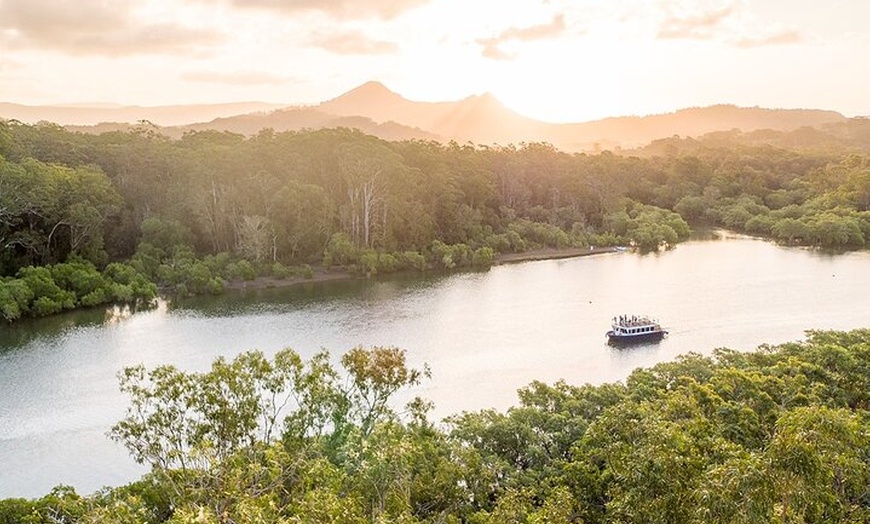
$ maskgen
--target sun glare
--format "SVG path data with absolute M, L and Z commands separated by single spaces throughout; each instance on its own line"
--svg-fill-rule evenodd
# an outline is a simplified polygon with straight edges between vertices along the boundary
M 575 122 L 602 118 L 619 111 L 622 99 L 621 74 L 617 67 L 596 56 L 590 56 L 588 45 L 574 41 L 570 54 L 554 46 L 528 45 L 522 57 L 514 62 L 503 66 L 502 79 L 493 89 L 494 94 L 507 106 L 525 116 L 549 122 Z

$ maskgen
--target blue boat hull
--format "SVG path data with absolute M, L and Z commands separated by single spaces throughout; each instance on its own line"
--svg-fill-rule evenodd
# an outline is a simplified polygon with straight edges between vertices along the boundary
M 607 333 L 608 343 L 614 345 L 629 345 L 637 343 L 652 342 L 658 342 L 667 334 L 666 330 L 630 335 L 615 335 L 612 330 Z

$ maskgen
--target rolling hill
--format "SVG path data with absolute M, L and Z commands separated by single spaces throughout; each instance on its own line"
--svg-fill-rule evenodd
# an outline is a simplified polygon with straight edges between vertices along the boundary
M 338 127 L 353 127 L 388 140 L 417 139 L 493 145 L 519 144 L 525 142 L 547 142 L 569 152 L 627 149 L 645 145 L 655 140 L 674 136 L 697 137 L 713 132 L 736 130 L 747 133 L 763 130 L 790 132 L 808 127 L 817 128 L 845 123 L 850 120 L 837 112 L 813 109 L 772 109 L 723 105 L 683 109 L 670 113 L 657 115 L 616 117 L 582 123 L 552 124 L 523 116 L 506 107 L 491 94 L 474 95 L 458 101 L 442 102 L 423 102 L 408 100 L 377 82 L 368 82 L 335 98 L 308 107 L 281 107 L 257 102 L 184 106 L 146 107 L 39 107 L 0 103 L 0 117 L 28 122 L 47 120 L 84 132 L 99 132 L 111 129 L 123 129 L 140 120 L 147 120 L 159 126 L 167 136 L 177 137 L 188 131 L 211 129 L 252 135 L 266 128 L 281 131 Z
M 62 125 L 86 126 L 112 122 L 121 123 L 134 123 L 142 120 L 146 120 L 159 126 L 173 126 L 213 120 L 217 118 L 259 112 L 267 112 L 283 107 L 279 104 L 272 104 L 261 102 L 244 102 L 213 104 L 178 105 L 149 107 L 141 106 L 125 106 L 93 104 L 54 106 L 33 106 L 3 102 L 0 102 L 0 118 L 9 120 L 14 119 L 26 123 L 36 123 L 40 121 L 46 121 Z

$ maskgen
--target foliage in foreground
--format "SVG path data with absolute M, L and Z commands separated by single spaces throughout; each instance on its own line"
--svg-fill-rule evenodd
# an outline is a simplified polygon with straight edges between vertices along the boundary
M 562 382 L 551 385 L 536 382 L 519 391 L 520 404 L 504 413 L 491 410 L 458 414 L 439 427 L 426 420 L 427 404 L 417 398 L 400 414 L 390 407 L 397 391 L 417 383 L 427 373 L 407 367 L 404 352 L 395 348 L 353 349 L 341 358 L 342 372 L 335 369 L 324 351 L 306 362 L 289 348 L 269 359 L 259 352 L 244 353 L 230 362 L 219 358 L 206 373 L 186 373 L 171 367 L 126 369 L 120 376 L 122 389 L 132 397 L 127 416 L 112 429 L 111 436 L 125 444 L 136 460 L 151 465 L 152 472 L 133 484 L 83 497 L 62 486 L 39 500 L 0 500 L 0 523 L 15 522 L 191 522 L 342 522 L 595 523 L 630 522 L 701 523 L 858 523 L 870 520 L 870 329 L 847 332 L 810 331 L 805 342 L 766 346 L 747 354 L 720 348 L 709 357 L 695 354 L 635 372 L 622 384 L 572 386 Z

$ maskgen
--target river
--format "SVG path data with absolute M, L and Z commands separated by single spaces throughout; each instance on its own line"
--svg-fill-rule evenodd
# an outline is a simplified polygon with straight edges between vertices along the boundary
M 692 240 L 666 252 L 641 255 L 628 252 L 497 266 L 486 272 L 327 283 L 209 297 L 132 314 L 117 310 L 80 312 L 0 327 L 0 497 L 39 497 L 58 484 L 72 485 L 83 495 L 106 485 L 122 485 L 144 472 L 119 445 L 108 440 L 104 433 L 124 414 L 126 400 L 117 390 L 116 371 L 141 362 L 150 367 L 168 362 L 186 370 L 205 370 L 215 357 L 257 348 L 269 354 L 289 345 L 306 358 L 324 347 L 335 357 L 357 345 L 390 345 L 406 349 L 411 366 L 430 365 L 433 377 L 411 393 L 434 401 L 436 419 L 466 410 L 506 409 L 517 402 L 516 390 L 534 380 L 600 384 L 624 379 L 633 369 L 669 360 L 690 351 L 708 353 L 719 346 L 748 351 L 761 344 L 800 340 L 807 329 L 850 329 L 870 326 L 870 251 L 830 255 L 811 249 L 781 247 L 762 240 L 723 233 L 715 240 Z M 607 347 L 604 336 L 614 315 L 640 313 L 656 316 L 671 333 L 660 343 L 624 349 Z

